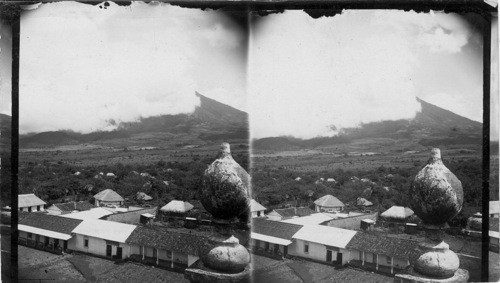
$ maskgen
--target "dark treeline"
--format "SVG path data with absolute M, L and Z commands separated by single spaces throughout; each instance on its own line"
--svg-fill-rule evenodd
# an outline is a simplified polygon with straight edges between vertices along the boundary
M 357 198 L 362 197 L 372 202 L 373 206 L 369 209 L 382 212 L 394 205 L 403 206 L 409 206 L 410 195 L 409 190 L 412 182 L 419 171 L 425 164 L 416 161 L 413 167 L 406 168 L 384 167 L 368 170 L 348 170 L 338 169 L 333 171 L 313 172 L 293 172 L 286 169 L 261 168 L 252 170 L 253 184 L 253 197 L 269 209 L 290 206 L 307 206 L 314 207 L 313 201 L 326 194 L 332 194 L 353 209 L 360 209 L 356 205 Z M 451 221 L 450 225 L 459 226 L 465 226 L 467 217 L 476 212 L 480 211 L 482 192 L 481 159 L 470 159 L 468 160 L 444 160 L 445 165 L 461 180 L 464 191 L 464 206 L 461 213 Z M 327 182 L 327 178 L 334 178 L 337 182 Z M 300 181 L 295 181 L 297 177 L 301 177 Z M 363 182 L 363 178 L 371 180 Z M 318 180 L 324 177 L 324 181 Z
M 210 157 L 202 157 L 194 155 L 192 161 L 186 162 L 173 162 L 161 161 L 150 164 L 123 164 L 119 163 L 112 165 L 78 167 L 62 162 L 46 162 L 37 163 L 33 162 L 25 163 L 19 171 L 19 193 L 34 193 L 49 204 L 54 203 L 75 200 L 92 200 L 92 196 L 105 189 L 112 189 L 128 200 L 129 204 L 138 204 L 135 200 L 137 192 L 143 192 L 153 197 L 152 205 L 163 205 L 174 199 L 188 201 L 197 199 L 197 193 L 201 176 L 209 164 L 215 160 L 216 156 Z M 237 153 L 232 156 L 240 165 L 248 171 L 249 163 L 247 153 Z M 108 173 L 113 173 L 116 177 L 105 176 Z M 147 173 L 148 175 L 142 177 L 140 173 Z M 80 172 L 79 176 L 74 174 Z

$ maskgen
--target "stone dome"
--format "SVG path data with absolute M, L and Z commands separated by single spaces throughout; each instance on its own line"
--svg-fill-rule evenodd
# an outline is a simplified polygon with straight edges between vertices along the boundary
M 416 176 L 411 186 L 410 192 L 411 198 L 410 207 L 421 220 L 427 225 L 434 225 L 440 227 L 444 226 L 447 222 L 458 214 L 462 208 L 463 200 L 463 189 L 460 180 L 442 163 L 440 150 L 435 147 L 432 151 L 432 157 L 424 168 Z
M 233 236 L 231 237 L 221 243 L 219 243 L 214 247 L 207 252 L 202 258 L 203 263 L 208 267 L 216 270 L 231 273 L 235 273 L 243 271 L 250 261 L 250 255 L 247 249 L 239 243 L 239 240 Z
M 436 245 L 428 243 L 421 243 L 415 251 L 410 254 L 410 260 L 412 261 L 414 270 L 421 274 L 435 278 L 448 278 L 453 276 L 458 269 L 460 264 L 458 256 L 454 252 L 449 249 L 449 245 L 443 242 Z
M 248 212 L 249 208 L 249 199 L 250 177 L 248 173 L 232 158 L 230 151 L 230 147 L 228 143 L 223 143 L 218 157 L 212 164 L 210 164 L 203 174 L 200 190 L 200 200 L 205 209 L 213 216 L 215 220 L 232 220 L 241 216 Z

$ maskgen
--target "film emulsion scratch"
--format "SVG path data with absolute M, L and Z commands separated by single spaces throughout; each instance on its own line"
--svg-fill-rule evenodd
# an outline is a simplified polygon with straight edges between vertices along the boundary
M 0 27 L 1 198 L 2 282 L 94 282 L 98 281 L 143 282 L 492 282 L 499 281 L 498 108 L 498 22 L 495 4 L 482 1 L 443 1 L 421 0 L 412 2 L 339 0 L 334 1 L 278 2 L 161 1 L 157 2 L 73 2 L 0 4 L 2 23 Z

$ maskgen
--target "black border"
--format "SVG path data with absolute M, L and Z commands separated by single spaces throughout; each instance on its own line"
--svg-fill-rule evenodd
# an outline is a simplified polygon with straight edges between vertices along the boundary
M 491 31 L 492 13 L 497 13 L 497 9 L 489 5 L 482 0 L 302 0 L 287 1 L 275 0 L 240 1 L 200 0 L 191 1 L 187 0 L 158 0 L 158 2 L 169 3 L 180 7 L 204 9 L 218 9 L 228 11 L 238 11 L 261 15 L 283 12 L 285 10 L 303 10 L 313 17 L 332 16 L 340 13 L 345 9 L 384 9 L 426 12 L 433 10 L 440 10 L 447 12 L 465 13 L 470 12 L 479 14 L 488 22 L 483 31 L 483 142 L 482 183 L 483 187 L 482 196 L 482 233 L 481 280 L 486 283 L 489 279 L 489 190 L 490 156 L 490 99 L 491 87 L 490 83 L 491 67 Z M 0 16 L 3 20 L 7 18 L 11 25 L 12 35 L 12 108 L 11 125 L 12 129 L 11 146 L 12 183 L 11 194 L 12 209 L 11 220 L 11 278 L 16 283 L 18 276 L 17 264 L 18 208 L 18 200 L 17 189 L 18 185 L 19 113 L 19 73 L 20 29 L 20 17 L 21 5 L 56 2 L 60 1 L 13 1 L 0 3 Z M 106 1 L 76 1 L 95 6 Z M 121 6 L 129 6 L 132 1 L 112 1 Z

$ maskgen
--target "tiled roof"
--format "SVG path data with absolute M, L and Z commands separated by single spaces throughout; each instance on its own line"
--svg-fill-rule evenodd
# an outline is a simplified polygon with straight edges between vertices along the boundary
M 259 203 L 253 199 L 251 199 L 250 202 L 251 211 L 253 212 L 266 210 L 266 208 Z
M 162 227 L 142 226 L 138 226 L 127 239 L 125 242 L 130 244 L 134 244 L 177 252 L 185 253 L 198 256 L 205 245 L 208 244 L 209 239 L 205 236 L 169 230 Z
M 293 217 L 297 216 L 299 217 L 306 216 L 310 215 L 314 213 L 314 211 L 307 207 L 295 207 L 291 208 L 279 209 L 274 209 L 275 213 L 276 212 L 283 217 Z
M 351 240 L 346 247 L 348 249 L 354 249 L 362 251 L 367 252 L 399 258 L 408 259 L 409 255 L 417 246 L 418 242 L 412 240 L 402 239 L 391 237 L 384 237 L 363 232 L 358 232 Z
M 52 231 L 61 233 L 66 234 L 70 234 L 82 221 L 82 220 L 66 218 L 58 216 L 43 214 L 45 213 L 31 213 L 24 216 L 22 220 L 19 221 L 19 224 Z
M 36 194 L 22 194 L 18 195 L 18 206 L 19 208 L 36 206 L 43 205 L 47 204 L 46 203 L 35 195 Z
M 252 218 L 252 232 L 283 239 L 291 240 L 293 235 L 299 231 L 303 226 L 299 225 L 269 220 L 257 218 Z
M 82 201 L 78 202 L 58 203 L 52 204 L 64 212 L 67 211 L 75 211 L 73 210 L 84 211 L 89 210 L 96 207 L 96 206 L 92 204 L 87 201 Z
M 110 189 L 105 189 L 107 190 L 104 190 L 95 195 L 94 194 L 94 198 L 100 201 L 124 201 L 124 200 L 119 194 L 114 191 Z
M 344 205 L 339 199 L 331 195 L 326 195 L 320 198 L 313 202 L 316 204 L 316 205 L 324 207 L 343 207 Z

